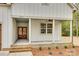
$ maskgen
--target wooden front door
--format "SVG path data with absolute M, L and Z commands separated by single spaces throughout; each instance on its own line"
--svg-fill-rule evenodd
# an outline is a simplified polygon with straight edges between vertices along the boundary
M 1 49 L 2 44 L 1 35 L 1 30 L 2 32 L 1 27 L 1 23 L 0 26 L 0 51 Z
M 27 27 L 18 27 L 18 39 L 27 39 Z

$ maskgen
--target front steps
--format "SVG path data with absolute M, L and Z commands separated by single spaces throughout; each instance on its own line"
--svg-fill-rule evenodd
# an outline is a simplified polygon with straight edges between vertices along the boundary
M 21 52 L 32 51 L 32 49 L 31 45 L 12 45 L 10 51 L 11 52 Z
M 32 48 L 41 48 L 39 47 L 44 48 L 49 48 L 47 47 L 56 48 L 57 47 L 61 49 L 65 47 L 66 45 L 68 48 L 72 47 L 72 43 L 53 43 L 51 44 L 33 44 L 29 45 L 31 44 L 25 45 L 11 45 L 11 48 L 7 51 L 12 52 L 23 52 L 32 51 Z

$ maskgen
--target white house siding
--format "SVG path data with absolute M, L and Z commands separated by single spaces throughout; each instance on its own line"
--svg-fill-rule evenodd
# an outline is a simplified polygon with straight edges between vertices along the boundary
M 71 43 L 72 39 L 69 37 L 65 37 L 69 39 L 65 39 L 64 37 L 66 36 L 62 36 L 62 27 L 61 22 L 63 21 L 55 20 L 55 26 L 53 27 L 55 27 L 54 31 L 53 42 L 54 43 Z
M 15 42 L 17 38 L 17 24 L 15 19 L 13 19 L 13 38 L 12 36 L 13 40 L 12 38 L 12 43 L 16 43 Z
M 60 20 L 72 20 L 72 9 L 65 3 L 59 3 L 55 4 L 57 3 L 51 4 L 50 4 L 47 6 L 41 5 L 41 3 L 26 3 L 28 4 L 20 3 L 15 3 L 17 4 L 12 4 L 12 17 L 30 17 L 39 18 L 37 17 L 42 18 L 43 16 L 43 18 L 47 17 Z
M 54 31 L 54 35 L 53 38 L 54 36 L 53 42 L 60 42 L 61 38 L 61 21 L 55 20 L 55 24 L 54 28 L 55 26 Z
M 11 19 L 11 16 L 10 16 L 11 14 L 10 14 L 10 8 L 9 7 L 3 6 L 2 7 L 0 6 L 0 10 L 2 11 L 0 13 L 1 16 L 0 17 L 2 21 L 2 48 L 7 48 L 10 47 L 10 44 L 11 44 L 11 39 L 12 39 L 12 19 Z M 2 18 L 1 17 L 2 17 Z
M 41 18 L 45 17 L 43 18 L 50 18 L 58 20 L 72 20 L 72 10 L 67 4 L 63 4 L 57 3 L 59 4 L 50 4 L 50 6 L 41 6 L 41 4 L 12 4 L 12 7 L 11 8 L 6 6 L 0 6 L 0 21 L 2 24 L 2 48 L 9 48 L 13 42 L 16 40 L 13 40 L 17 38 L 15 37 L 16 38 L 12 38 L 14 37 L 16 33 L 13 32 L 15 31 L 16 32 L 14 29 L 14 28 L 16 24 L 14 22 L 16 21 L 12 21 L 14 20 L 10 17 L 20 17 L 18 18 L 23 17 L 27 17 L 25 18 L 30 17 Z M 31 28 L 32 26 L 31 31 L 32 29 L 31 33 L 32 31 L 31 35 L 31 39 L 32 37 L 31 41 L 52 41 L 53 39 L 53 33 L 51 34 L 41 34 L 40 31 L 40 24 L 41 22 L 45 22 L 45 20 L 39 21 L 41 20 L 32 20 Z M 60 27 L 59 22 L 56 24 L 54 25 L 58 25 L 55 27 L 59 27 L 57 29 Z M 58 29 L 57 33 L 59 33 L 60 34 Z M 56 34 L 54 35 L 58 36 L 58 34 Z M 14 23 L 15 25 L 13 25 Z M 54 31 L 56 32 L 56 30 Z M 67 41 L 69 41 L 68 39 Z M 56 40 L 56 37 L 55 38 Z
M 2 23 L 2 7 L 0 5 L 0 23 Z
M 26 27 L 28 27 L 28 23 L 24 22 L 17 22 L 17 27 L 21 26 Z
M 33 20 L 32 18 L 32 24 L 31 25 L 32 29 L 31 33 L 32 31 L 31 38 L 32 38 L 31 41 L 50 41 L 51 42 L 53 38 L 53 33 L 51 34 L 41 34 L 41 30 L 40 25 L 42 23 L 46 23 L 46 20 Z M 53 25 L 53 22 L 52 23 Z M 52 29 L 52 31 L 53 31 L 53 30 Z

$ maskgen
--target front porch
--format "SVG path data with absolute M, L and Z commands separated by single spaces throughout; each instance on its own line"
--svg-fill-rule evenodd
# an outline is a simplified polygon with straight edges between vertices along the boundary
M 47 19 L 39 19 L 25 18 L 13 18 L 13 37 L 12 41 L 13 39 L 12 43 L 13 41 L 12 45 L 21 45 L 36 44 L 44 44 L 59 43 L 72 43 L 72 20 L 68 20 L 69 24 L 68 29 L 67 29 L 69 32 L 68 36 L 62 36 L 62 27 L 63 23 L 62 25 L 63 20 L 59 20 Z M 20 36 L 19 38 L 19 35 L 26 35 L 24 36 Z M 18 29 L 17 31 L 18 27 L 20 27 L 19 31 Z M 28 29 L 23 29 L 23 28 L 27 28 Z M 65 22 L 67 23 L 66 20 Z M 42 28 L 41 26 L 42 24 Z M 49 28 L 48 26 L 49 24 Z
M 13 44 L 11 45 L 15 44 L 13 45 L 25 45 L 31 42 L 30 41 L 29 38 L 30 40 L 29 35 L 30 37 L 29 33 L 30 31 L 29 30 L 29 25 L 30 27 L 29 23 L 30 23 L 29 19 L 23 18 L 14 18 L 13 21 Z

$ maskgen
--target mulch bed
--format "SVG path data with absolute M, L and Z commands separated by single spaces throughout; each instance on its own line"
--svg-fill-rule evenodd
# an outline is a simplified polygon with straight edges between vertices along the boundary
M 35 56 L 79 56 L 79 47 L 74 47 L 76 48 L 68 48 L 64 49 L 66 48 L 61 49 L 51 48 L 52 49 L 46 48 L 40 48 L 42 49 L 37 48 L 33 48 L 32 50 L 32 54 Z

